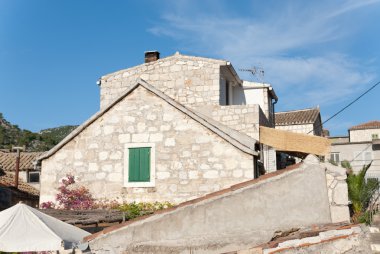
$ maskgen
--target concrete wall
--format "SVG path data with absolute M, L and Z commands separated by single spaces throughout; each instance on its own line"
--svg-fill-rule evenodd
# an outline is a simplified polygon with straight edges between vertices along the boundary
M 221 65 L 226 65 L 226 61 L 197 57 L 185 56 L 177 54 L 153 62 L 140 65 L 131 68 L 106 75 L 101 78 L 101 108 L 103 108 L 119 96 L 130 86 L 134 84 L 136 79 L 141 78 L 154 86 L 175 100 L 184 105 L 207 104 L 219 105 L 220 95 L 219 91 L 220 87 L 221 70 L 220 69 Z
M 220 193 L 212 194 L 208 197 L 192 202 L 185 203 L 177 208 L 136 221 L 114 230 L 110 229 L 90 241 L 90 246 L 93 253 L 121 253 L 126 251 L 130 253 L 222 253 L 257 244 L 268 242 L 276 231 L 331 222 L 331 218 L 326 183 L 326 178 L 324 169 L 315 157 L 311 156 L 306 159 L 304 164 L 293 170 L 278 171 L 248 184 L 233 187 Z
M 246 101 L 246 104 L 250 105 L 253 104 L 259 104 L 265 115 L 271 124 L 272 125 L 274 126 L 274 115 L 273 111 L 272 98 L 270 94 L 269 89 L 270 85 L 269 84 L 265 84 L 245 81 L 243 83 L 243 88 Z
M 79 184 L 85 185 L 97 199 L 117 199 L 121 201 L 169 201 L 177 203 L 209 193 L 249 179 L 254 178 L 254 159 L 252 155 L 246 154 L 191 118 L 181 112 L 140 85 L 130 94 L 85 129 L 81 133 L 50 157 L 42 161 L 41 188 L 41 202 L 54 201 L 60 179 L 68 173 L 75 175 L 78 179 Z M 125 187 L 124 178 L 128 165 L 125 161 L 125 156 L 128 151 L 127 147 L 137 143 L 155 147 L 154 174 L 151 178 L 155 180 L 154 186 L 146 187 Z
M 372 141 L 372 134 L 376 134 L 380 139 L 380 129 L 367 129 L 363 130 L 350 130 L 349 132 L 350 142 L 361 142 Z
M 371 167 L 368 171 L 367 175 L 375 176 L 380 178 L 380 150 L 374 145 L 370 142 L 363 142 L 359 143 L 338 143 L 332 144 L 331 149 L 331 153 L 339 153 L 340 162 L 344 160 L 349 161 L 354 171 L 357 172 L 361 170 L 365 164 L 369 164 L 370 161 L 373 160 Z

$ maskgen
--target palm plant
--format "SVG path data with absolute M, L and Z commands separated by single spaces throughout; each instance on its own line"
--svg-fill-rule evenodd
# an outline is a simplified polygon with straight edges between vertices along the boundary
M 349 198 L 351 202 L 352 206 L 352 219 L 354 223 L 369 223 L 368 209 L 372 200 L 373 200 L 375 194 L 379 188 L 379 180 L 372 178 L 366 180 L 365 176 L 367 172 L 370 167 L 372 162 L 370 164 L 364 165 L 362 170 L 360 170 L 358 174 L 350 173 L 347 178 L 348 190 Z

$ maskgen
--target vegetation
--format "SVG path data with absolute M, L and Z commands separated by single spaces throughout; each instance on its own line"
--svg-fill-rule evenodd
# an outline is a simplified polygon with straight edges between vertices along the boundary
M 17 125 L 13 125 L 4 118 L 2 113 L 0 113 L 0 149 L 9 149 L 13 146 L 26 146 L 28 151 L 46 151 L 48 150 L 57 144 L 72 131 L 78 126 L 65 126 L 43 130 L 39 133 L 35 133 L 28 130 L 24 130 L 20 129 Z
M 377 198 L 376 195 L 379 189 L 379 180 L 371 178 L 365 179 L 366 174 L 371 165 L 371 162 L 369 165 L 365 165 L 361 171 L 357 174 L 350 172 L 347 178 L 348 190 L 349 198 L 351 202 L 351 209 L 352 219 L 354 223 L 370 223 L 370 205 L 372 200 Z
M 94 199 L 89 191 L 86 187 L 77 185 L 75 181 L 75 176 L 68 174 L 62 181 L 60 186 L 58 189 L 59 191 L 56 197 L 57 204 L 51 201 L 45 202 L 41 204 L 41 209 L 58 209 L 73 210 L 104 209 L 113 209 L 123 211 L 126 220 L 133 219 L 137 217 L 149 214 L 159 210 L 172 207 L 173 204 L 166 202 L 152 202 L 154 203 L 145 202 L 135 203 L 137 202 L 119 204 L 117 201 L 99 201 Z

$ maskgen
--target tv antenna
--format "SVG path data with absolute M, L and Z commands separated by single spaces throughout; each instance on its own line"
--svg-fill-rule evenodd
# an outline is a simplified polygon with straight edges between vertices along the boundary
M 264 70 L 263 68 L 254 66 L 254 67 L 247 69 L 239 69 L 239 71 L 242 71 L 249 72 L 253 75 L 252 76 L 257 78 L 260 82 L 264 82 Z

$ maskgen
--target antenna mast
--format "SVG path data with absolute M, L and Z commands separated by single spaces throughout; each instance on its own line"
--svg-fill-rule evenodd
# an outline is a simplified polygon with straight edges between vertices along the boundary
M 263 68 L 254 66 L 254 67 L 248 69 L 244 69 L 244 68 L 238 70 L 241 71 L 249 72 L 253 75 L 252 76 L 257 78 L 259 82 L 264 82 L 264 70 Z

